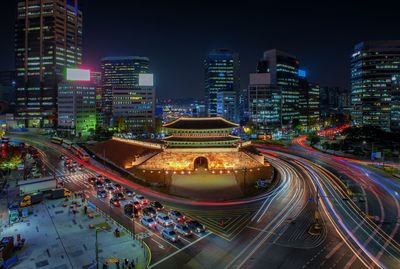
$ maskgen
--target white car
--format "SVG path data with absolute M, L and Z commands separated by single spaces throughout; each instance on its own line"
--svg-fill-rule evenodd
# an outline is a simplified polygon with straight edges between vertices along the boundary
M 138 194 L 134 196 L 133 201 L 137 201 L 138 202 L 142 205 L 144 205 L 148 203 L 148 200 L 143 197 L 145 196 Z
M 161 225 L 165 227 L 168 226 L 172 225 L 175 223 L 171 220 L 173 219 L 170 219 L 168 215 L 164 213 L 159 213 L 156 218 L 156 221 Z
M 140 222 L 145 226 L 149 228 L 153 229 L 157 227 L 157 225 L 153 218 L 149 216 L 143 216 L 142 218 L 141 216 Z

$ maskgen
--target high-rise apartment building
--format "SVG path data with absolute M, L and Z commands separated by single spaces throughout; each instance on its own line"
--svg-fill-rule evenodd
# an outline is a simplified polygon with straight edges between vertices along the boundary
M 351 83 L 352 105 L 352 119 L 355 124 L 364 124 L 379 126 L 385 130 L 391 130 L 391 120 L 392 98 L 394 77 L 400 74 L 400 40 L 384 40 L 382 41 L 368 41 L 357 44 L 354 48 L 354 52 L 351 57 Z
M 219 92 L 235 92 L 235 106 L 237 111 L 238 103 L 238 99 L 240 88 L 240 62 L 239 55 L 231 50 L 223 49 L 216 49 L 209 52 L 204 62 L 205 78 L 205 98 L 207 113 L 209 117 L 214 117 L 218 115 L 217 109 L 218 105 L 217 97 Z
M 74 67 L 81 64 L 82 56 L 82 13 L 79 9 L 77 0 L 17 0 L 17 16 L 15 26 L 15 52 L 16 76 L 16 87 L 17 119 L 21 124 L 29 127 L 52 126 L 56 124 L 57 114 L 57 87 L 67 67 Z

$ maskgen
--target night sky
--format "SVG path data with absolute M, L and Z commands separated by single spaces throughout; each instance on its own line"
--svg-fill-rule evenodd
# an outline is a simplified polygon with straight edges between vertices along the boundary
M 162 0 L 158 1 L 116 0 L 109 1 L 97 0 L 81 0 L 84 15 L 84 65 L 98 70 L 101 57 L 128 55 L 148 56 L 151 61 L 151 67 L 155 75 L 157 93 L 158 97 L 203 97 L 203 60 L 207 52 L 214 48 L 229 48 L 239 52 L 241 59 L 241 88 L 247 87 L 249 73 L 254 71 L 258 60 L 266 49 L 278 48 L 297 56 L 303 68 L 307 70 L 310 81 L 318 83 L 322 86 L 338 86 L 349 89 L 349 60 L 354 44 L 363 40 L 386 39 L 400 39 L 400 8 L 396 1 L 368 1 L 345 1 L 350 3 L 343 4 L 338 1 L 276 1 L 217 1 L 195 1 L 174 1 Z M 14 0 L 2 0 L 2 16 L 0 16 L 0 70 L 13 69 L 13 29 L 16 5 Z

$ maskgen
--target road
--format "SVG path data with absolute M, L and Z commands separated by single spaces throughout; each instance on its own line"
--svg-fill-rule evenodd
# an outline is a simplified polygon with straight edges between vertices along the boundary
M 43 137 L 32 135 L 15 135 L 18 139 L 26 141 L 42 150 L 44 161 L 49 168 L 73 190 L 85 190 L 94 204 L 115 220 L 141 236 L 146 244 L 150 247 L 152 254 L 149 268 L 322 268 L 359 268 L 371 266 L 375 261 L 379 267 L 391 268 L 399 261 L 392 256 L 397 255 L 397 248 L 393 241 L 389 239 L 387 231 L 394 232 L 398 224 L 392 224 L 393 228 L 381 227 L 365 216 L 353 201 L 344 200 L 343 186 L 339 185 L 341 173 L 337 176 L 329 171 L 337 167 L 327 162 L 328 169 L 315 162 L 309 161 L 310 157 L 301 148 L 293 150 L 296 154 L 268 149 L 264 152 L 266 157 L 276 169 L 280 177 L 279 183 L 275 189 L 261 197 L 240 202 L 220 203 L 202 203 L 170 197 L 152 191 L 126 180 L 116 172 L 106 168 L 92 160 L 90 165 L 85 165 L 85 170 L 71 174 L 65 172 L 58 156 L 63 154 L 75 159 L 68 151 L 57 145 L 52 144 Z M 133 225 L 132 220 L 125 216 L 120 208 L 110 207 L 109 202 L 97 198 L 93 189 L 87 182 L 87 177 L 102 174 L 142 194 L 150 200 L 158 200 L 170 209 L 177 209 L 190 218 L 196 219 L 207 226 L 207 231 L 189 238 L 183 238 L 177 243 L 170 243 L 162 238 L 158 230 L 150 230 L 143 226 L 136 220 Z M 385 205 L 381 215 L 390 216 L 386 211 L 386 200 L 379 194 L 377 199 L 372 191 L 364 189 L 368 199 L 369 211 L 383 209 L 379 206 L 379 201 Z M 308 231 L 314 220 L 316 210 L 321 216 L 321 220 L 324 224 L 322 233 L 318 236 L 309 236 Z M 368 242 L 367 247 L 374 249 L 373 255 L 366 254 L 359 242 Z M 350 164 L 341 164 L 352 170 Z M 344 227 L 337 220 L 342 218 Z M 370 196 L 378 200 L 370 200 Z

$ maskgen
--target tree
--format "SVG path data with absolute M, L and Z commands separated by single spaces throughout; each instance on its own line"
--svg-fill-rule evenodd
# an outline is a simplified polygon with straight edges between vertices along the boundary
M 310 134 L 307 138 L 308 142 L 309 141 L 311 145 L 312 146 L 320 142 L 320 137 L 314 133 L 315 134 Z
M 124 117 L 119 117 L 117 120 L 116 127 L 118 132 L 124 132 L 128 129 L 127 128 L 126 122 Z

